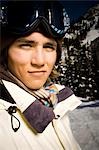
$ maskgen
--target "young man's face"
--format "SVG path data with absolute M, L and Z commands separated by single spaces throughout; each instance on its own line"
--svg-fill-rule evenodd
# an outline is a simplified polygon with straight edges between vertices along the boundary
M 8 51 L 8 67 L 12 74 L 14 75 L 29 88 L 32 89 L 38 89 L 44 85 L 50 74 L 56 61 L 57 54 L 56 50 L 57 48 L 57 44 L 55 40 L 46 37 L 40 33 L 36 32 L 35 32 L 30 35 L 29 36 L 20 38 L 15 41 L 10 47 Z

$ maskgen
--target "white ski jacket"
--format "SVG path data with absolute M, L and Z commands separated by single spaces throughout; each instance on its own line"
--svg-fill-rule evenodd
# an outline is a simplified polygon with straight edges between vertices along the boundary
M 63 97 L 64 100 L 59 102 L 53 110 L 53 111 L 55 115 L 57 117 L 50 122 L 42 133 L 35 132 L 35 131 L 30 125 L 24 116 L 23 113 L 32 103 L 35 103 L 36 99 L 36 98 L 15 84 L 5 80 L 3 80 L 3 83 L 6 89 L 9 93 L 16 103 L 14 104 L 2 98 L 0 100 L 0 150 L 50 150 L 80 150 L 80 148 L 78 144 L 72 134 L 69 121 L 68 114 L 69 111 L 73 111 L 75 108 L 81 104 L 81 100 L 80 102 L 77 97 L 73 94 Z M 16 112 L 13 113 L 14 117 L 13 115 L 12 117 L 8 111 L 10 106 L 15 106 L 18 108 Z M 56 85 L 59 90 L 60 92 L 61 90 L 61 99 L 62 97 L 62 90 L 64 93 L 65 87 L 60 85 Z M 16 128 L 19 127 L 17 131 L 15 132 L 13 131 L 12 127 Z

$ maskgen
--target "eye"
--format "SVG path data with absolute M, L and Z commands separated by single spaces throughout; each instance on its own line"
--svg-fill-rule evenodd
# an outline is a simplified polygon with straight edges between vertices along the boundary
M 19 47 L 23 49 L 29 49 L 33 46 L 31 44 L 27 44 L 23 43 L 24 44 L 20 44 Z
M 56 50 L 56 47 L 52 45 L 44 45 L 43 48 L 47 49 L 45 50 L 50 52 Z

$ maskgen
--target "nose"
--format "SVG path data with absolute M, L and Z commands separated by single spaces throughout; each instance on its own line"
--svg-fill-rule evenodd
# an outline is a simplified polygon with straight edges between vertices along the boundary
M 43 48 L 39 47 L 35 49 L 32 56 L 31 64 L 33 65 L 40 66 L 44 66 L 45 64 L 45 56 Z

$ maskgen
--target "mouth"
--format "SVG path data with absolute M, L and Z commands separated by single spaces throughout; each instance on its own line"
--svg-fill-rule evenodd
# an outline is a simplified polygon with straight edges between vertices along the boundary
M 39 77 L 43 76 L 46 72 L 47 71 L 28 71 L 29 74 L 35 77 Z

